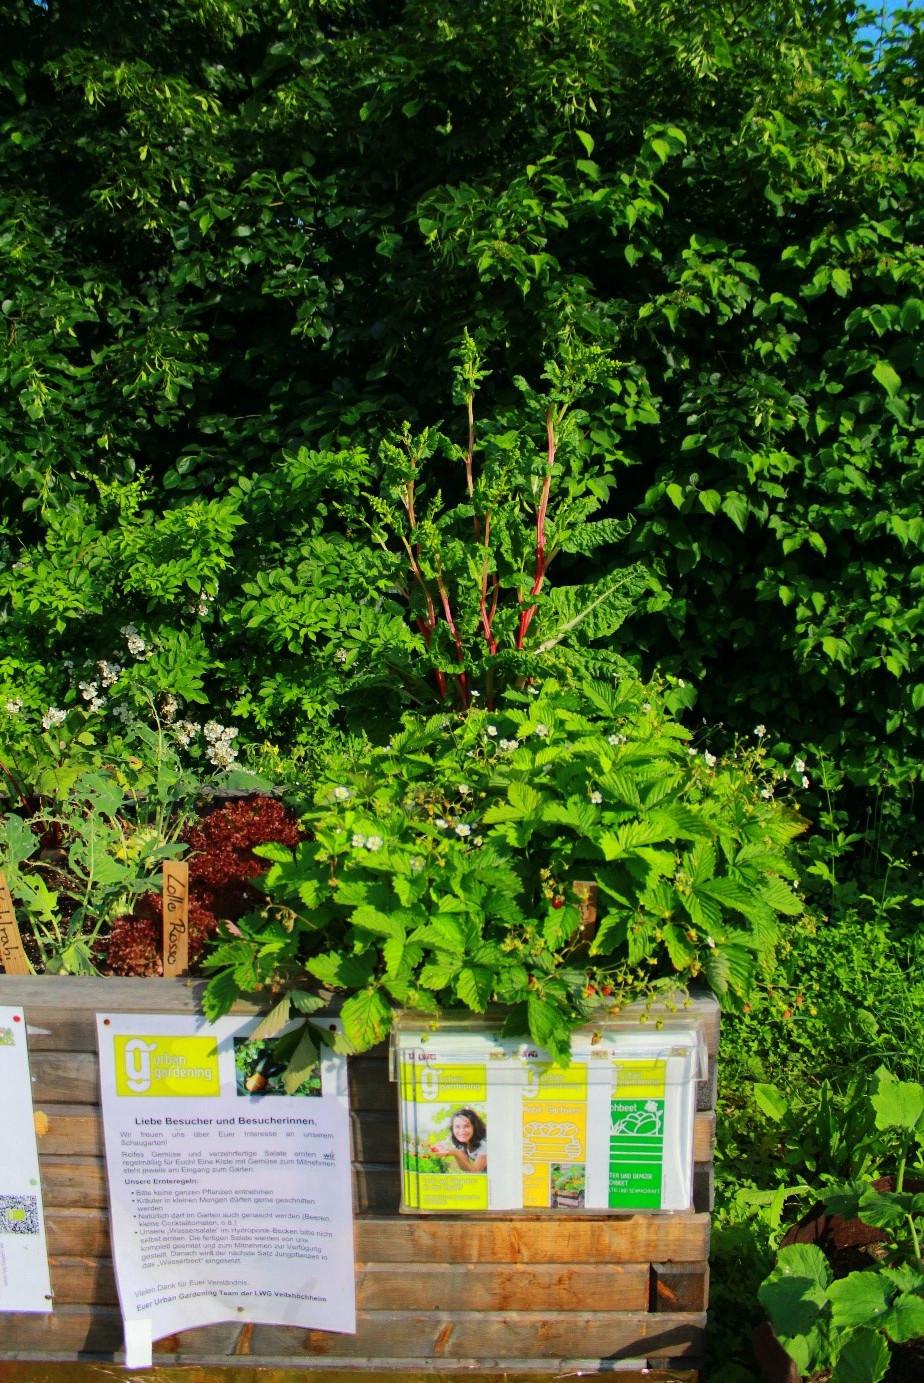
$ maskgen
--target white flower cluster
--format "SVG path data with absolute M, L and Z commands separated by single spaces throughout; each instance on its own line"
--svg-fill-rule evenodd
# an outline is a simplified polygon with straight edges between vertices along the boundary
M 334 655 L 335 662 L 339 664 L 344 664 L 347 660 L 348 655 L 345 647 L 339 647 L 336 651 Z
M 598 790 L 594 790 L 589 793 L 589 801 L 595 805 L 600 805 L 603 801 L 603 794 Z
M 625 742 L 626 742 L 626 736 L 614 733 L 608 736 L 608 742 L 611 746 L 615 747 Z
M 237 760 L 237 749 L 231 744 L 239 732 L 237 727 L 225 727 L 214 721 L 208 721 L 203 729 L 203 734 L 206 741 L 206 757 L 216 768 L 229 768 Z
M 123 669 L 120 664 L 102 659 L 97 662 L 96 665 L 99 682 L 104 689 L 111 687 L 118 679 Z
M 120 632 L 125 639 L 129 653 L 136 658 L 141 659 L 149 655 L 145 640 L 140 636 L 136 627 L 132 623 L 120 628 Z
M 511 752 L 519 747 L 520 741 L 516 738 L 503 738 L 499 740 L 499 745 L 502 750 L 507 752 Z
M 53 707 L 49 707 L 46 711 L 42 719 L 42 728 L 47 731 L 64 722 L 67 713 L 63 710 Z
M 543 738 L 547 737 L 549 733 L 549 727 L 543 723 L 539 723 L 534 726 L 534 732 L 538 737 Z
M 376 834 L 372 834 L 368 836 L 358 832 L 353 834 L 351 842 L 353 847 L 359 849 L 364 848 L 372 852 L 378 851 L 382 846 L 384 842 L 382 837 Z
M 714 768 L 717 762 L 717 757 L 709 751 L 705 750 L 703 755 L 705 764 L 709 768 Z
M 79 681 L 78 686 L 82 699 L 88 703 L 87 708 L 91 713 L 101 710 L 105 705 L 105 698 L 99 695 L 99 683 L 95 682 Z
M 21 698 L 10 698 L 5 703 L 5 710 L 8 715 L 15 716 L 21 712 L 23 707 L 23 702 Z
M 209 614 L 211 606 L 215 600 L 215 596 L 207 592 L 203 591 L 197 597 L 193 597 L 189 602 L 187 607 L 189 612 L 200 618 L 204 618 Z
M 177 697 L 170 693 L 166 693 L 161 699 L 160 706 L 160 713 L 162 717 L 167 723 L 171 723 L 175 720 L 180 708 L 180 703 Z
M 187 720 L 175 722 L 172 728 L 173 735 L 181 748 L 188 748 L 193 739 L 199 734 L 202 728 L 200 724 Z

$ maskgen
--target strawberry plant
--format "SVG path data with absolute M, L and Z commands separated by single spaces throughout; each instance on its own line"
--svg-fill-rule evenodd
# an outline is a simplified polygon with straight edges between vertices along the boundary
M 804 824 L 776 790 L 759 744 L 722 759 L 694 746 L 666 708 L 667 689 L 630 679 L 569 689 L 555 681 L 506 692 L 495 709 L 408 719 L 387 746 L 362 745 L 330 762 L 302 819 L 309 836 L 293 849 L 279 844 L 256 847 L 268 863 L 265 906 L 226 929 L 205 965 L 215 971 L 206 992 L 206 1012 L 216 1018 L 242 992 L 261 990 L 277 996 L 274 1023 L 290 1015 L 289 991 L 309 981 L 343 993 L 343 1027 L 351 1050 L 363 1050 L 383 1038 L 395 1006 L 430 1011 L 460 1005 L 479 1013 L 495 1002 L 509 1008 L 509 1030 L 526 1033 L 564 1059 L 571 1030 L 601 1001 L 611 1005 L 701 978 L 731 1007 L 740 1004 L 773 956 L 782 920 L 802 913 L 785 847 Z M 578 883 L 589 878 L 598 882 L 602 916 L 591 940 L 582 929 Z

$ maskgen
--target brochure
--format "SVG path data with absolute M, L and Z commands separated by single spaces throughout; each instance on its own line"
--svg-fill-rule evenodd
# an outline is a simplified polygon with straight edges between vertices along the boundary
M 562 1068 L 538 1047 L 463 1020 L 432 1027 L 403 1020 L 393 1039 L 394 1073 L 399 1081 L 404 1209 L 419 1211 L 484 1211 L 506 1209 L 653 1211 L 689 1209 L 692 1196 L 692 1145 L 697 1081 L 704 1075 L 705 1049 L 698 1025 L 681 1022 L 656 1032 L 615 1024 L 579 1031 L 574 1037 L 571 1065 Z

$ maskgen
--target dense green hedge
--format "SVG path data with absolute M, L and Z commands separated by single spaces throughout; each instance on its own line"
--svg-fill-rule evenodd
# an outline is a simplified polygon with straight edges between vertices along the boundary
M 697 713 L 745 731 L 760 720 L 790 745 L 823 744 L 861 786 L 908 784 L 920 754 L 922 574 L 920 326 L 924 311 L 919 19 L 872 48 L 845 3 L 630 5 L 611 0 L 385 4 L 306 0 L 204 0 L 157 7 L 50 3 L 7 7 L 0 20 L 0 297 L 6 340 L 0 366 L 0 603 L 0 696 L 38 709 L 68 696 L 61 658 L 114 658 L 131 623 L 143 631 L 151 687 L 204 698 L 269 735 L 290 736 L 338 694 L 330 663 L 349 632 L 369 666 L 398 633 L 370 620 L 367 579 L 354 560 L 367 535 L 345 531 L 339 512 L 356 447 L 373 457 L 390 426 L 436 424 L 464 447 L 467 428 L 450 361 L 467 327 L 485 353 L 480 411 L 540 450 L 543 427 L 521 407 L 516 375 L 538 388 L 543 364 L 595 347 L 614 363 L 608 388 L 589 391 L 564 472 L 595 477 L 611 517 L 635 519 L 630 537 L 565 559 L 572 583 L 641 562 L 651 583 L 616 645 L 623 654 L 700 684 Z M 320 487 L 292 488 L 300 449 L 333 456 Z M 463 474 L 447 455 L 439 481 L 444 500 L 463 497 Z M 268 661 L 277 687 L 260 691 Z

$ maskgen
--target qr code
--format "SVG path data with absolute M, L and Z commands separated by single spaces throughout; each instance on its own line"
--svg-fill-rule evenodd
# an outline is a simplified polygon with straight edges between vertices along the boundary
M 37 1196 L 20 1196 L 0 1195 L 0 1234 L 17 1234 L 26 1235 L 39 1233 L 39 1222 Z

